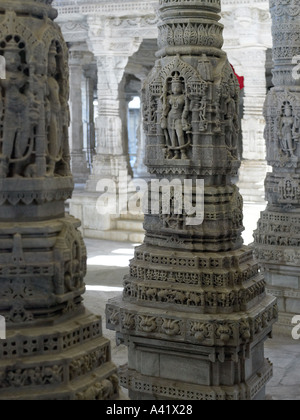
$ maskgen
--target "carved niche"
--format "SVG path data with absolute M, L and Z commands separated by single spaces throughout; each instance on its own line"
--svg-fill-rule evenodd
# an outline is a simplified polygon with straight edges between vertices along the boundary
M 279 93 L 274 90 L 269 93 L 266 101 L 265 110 L 266 125 L 265 136 L 267 144 L 267 150 L 268 162 L 275 167 L 297 167 L 300 155 L 300 150 L 299 146 L 300 138 L 300 116 L 299 118 L 300 104 L 298 96 L 286 89 L 284 92 Z
M 202 54 L 192 65 L 186 62 L 178 55 L 166 63 L 167 60 L 158 60 L 155 67 L 147 80 L 148 84 L 143 87 L 144 119 L 144 129 L 150 139 L 159 136 L 162 145 L 165 161 L 180 160 L 185 161 L 192 158 L 191 150 L 193 146 L 201 144 L 205 135 L 217 134 L 223 137 L 224 145 L 228 151 L 228 161 L 237 160 L 237 150 L 240 127 L 238 115 L 239 99 L 239 88 L 237 80 L 227 60 L 221 59 L 218 67 L 215 59 Z M 210 155 L 205 160 L 207 164 L 213 165 Z
M 193 143 L 193 129 L 192 124 L 198 125 L 198 132 L 206 130 L 206 114 L 208 83 L 194 67 L 187 63 L 178 56 L 161 68 L 159 63 L 154 69 L 150 78 L 148 89 L 143 88 L 144 102 L 144 118 L 146 133 L 150 136 L 154 136 L 162 132 L 164 139 L 164 151 L 166 159 L 188 159 L 188 153 Z M 210 73 L 210 69 L 208 67 L 207 72 L 208 78 Z
M 16 17 L 15 11 L 6 12 L 0 28 L 0 55 L 4 57 L 6 64 L 6 79 L 0 79 L 0 178 L 22 177 L 27 178 L 66 176 L 70 176 L 69 163 L 68 129 L 69 121 L 68 96 L 68 52 L 56 23 L 43 22 L 39 31 L 32 31 Z

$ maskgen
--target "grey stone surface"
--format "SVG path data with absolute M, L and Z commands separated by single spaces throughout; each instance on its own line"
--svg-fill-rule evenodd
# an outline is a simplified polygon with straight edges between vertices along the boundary
M 274 88 L 270 90 L 267 97 L 264 111 L 266 122 L 265 136 L 267 147 L 267 156 L 268 164 L 272 166 L 273 172 L 267 174 L 266 183 L 266 198 L 268 202 L 267 208 L 261 215 L 255 235 L 255 251 L 257 259 L 264 271 L 269 291 L 280 299 L 280 311 L 279 322 L 274 330 L 280 333 L 290 333 L 289 326 L 294 315 L 299 315 L 300 292 L 299 288 L 300 268 L 300 256 L 299 252 L 300 238 L 300 214 L 299 177 L 300 159 L 298 110 L 300 105 L 299 80 L 297 69 L 293 63 L 294 58 L 300 55 L 300 44 L 298 35 L 300 30 L 298 20 L 300 13 L 300 8 L 298 2 L 294 0 L 271 0 L 270 7 L 273 23 L 273 57 L 274 63 L 273 80 Z
M 175 1 L 161 0 L 159 4 L 159 47 L 158 58 L 143 87 L 143 109 L 146 138 L 146 164 L 150 174 L 160 180 L 194 180 L 194 188 L 188 192 L 195 203 L 201 194 L 195 187 L 197 179 L 205 179 L 203 222 L 189 217 L 187 205 L 180 215 L 175 209 L 183 193 L 171 192 L 168 200 L 170 209 L 166 212 L 165 193 L 160 191 L 155 198 L 159 212 L 152 211 L 145 216 L 146 237 L 142 246 L 136 248 L 134 258 L 130 264 L 130 274 L 125 276 L 123 297 L 110 300 L 107 306 L 107 326 L 117 332 L 117 339 L 128 346 L 130 364 L 120 375 L 122 384 L 128 388 L 130 396 L 141 399 L 146 395 L 158 399 L 231 399 L 235 400 L 263 398 L 265 385 L 272 375 L 272 366 L 264 357 L 263 346 L 277 318 L 276 299 L 266 295 L 264 279 L 259 273 L 250 248 L 244 247 L 241 235 L 243 228 L 242 199 L 237 188 L 230 180 L 237 175 L 240 164 L 238 157 L 239 115 L 239 85 L 225 54 L 221 49 L 223 44 L 223 26 L 219 23 L 221 10 L 220 1 L 181 0 Z M 145 349 L 158 355 L 152 372 L 141 363 Z M 190 360 L 196 369 L 190 369 Z
M 28 1 L 3 0 L 1 4 L 0 27 L 1 54 L 6 60 L 6 78 L 0 80 L 0 137 L 0 314 L 6 318 L 7 335 L 5 340 L 0 340 L 0 400 L 26 399 L 69 400 L 98 400 L 118 397 L 118 382 L 115 366 L 111 363 L 109 341 L 102 336 L 101 319 L 85 310 L 81 299 L 85 290 L 84 279 L 86 272 L 86 249 L 79 230 L 80 221 L 64 214 L 65 200 L 71 196 L 73 188 L 68 144 L 69 104 L 68 50 L 58 26 L 54 21 L 58 13 L 51 6 L 52 0 Z
M 86 240 L 88 255 L 88 269 L 86 280 L 88 290 L 85 295 L 85 304 L 88 309 L 94 313 L 102 317 L 104 335 L 111 339 L 112 347 L 112 359 L 118 366 L 122 366 L 128 362 L 128 348 L 124 345 L 117 346 L 115 338 L 115 333 L 106 329 L 105 320 L 105 307 L 108 300 L 115 297 L 121 297 L 123 280 L 124 277 L 129 271 L 127 267 L 134 254 L 134 246 L 130 243 L 121 244 L 117 242 L 113 242 L 93 240 Z M 273 377 L 268 384 L 266 392 L 268 397 L 277 400 L 299 400 L 300 390 L 299 341 L 293 340 L 289 337 L 279 337 L 276 334 L 272 340 L 268 340 L 265 344 L 265 356 L 269 358 L 273 364 Z M 292 372 L 294 379 L 294 385 L 285 385 Z M 252 215 L 252 206 L 245 206 L 245 215 L 248 216 L 248 208 Z M 158 354 L 155 358 L 156 368 L 157 369 Z M 227 381 L 228 369 L 225 374 L 225 378 Z M 147 364 L 151 360 L 147 358 Z

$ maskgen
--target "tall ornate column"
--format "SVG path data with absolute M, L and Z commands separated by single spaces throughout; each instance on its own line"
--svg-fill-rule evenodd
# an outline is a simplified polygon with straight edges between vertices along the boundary
M 83 135 L 83 100 L 82 96 L 83 62 L 83 52 L 74 50 L 71 49 L 70 54 L 69 66 L 70 70 L 70 83 L 71 87 L 70 94 L 70 111 L 71 117 L 70 134 L 71 156 L 71 167 L 75 182 L 80 184 L 85 183 L 89 175 L 89 171 L 86 153 L 84 150 Z
M 264 399 L 265 386 L 272 374 L 272 368 L 264 356 L 264 343 L 277 316 L 276 299 L 266 295 L 264 280 L 260 274 L 250 249 L 242 245 L 242 200 L 236 186 L 231 183 L 231 177 L 236 176 L 240 163 L 237 156 L 239 86 L 225 54 L 221 49 L 223 44 L 223 27 L 220 23 L 220 0 L 160 0 L 159 48 L 158 59 L 144 86 L 144 118 L 147 137 L 146 146 L 146 162 L 150 173 L 157 179 L 149 184 L 150 213 L 145 218 L 146 237 L 144 244 L 136 250 L 130 266 L 130 275 L 125 278 L 123 298 L 112 299 L 107 305 L 107 324 L 128 347 L 129 353 L 128 366 L 122 376 L 122 383 L 129 388 L 131 399 L 213 399 Z M 169 199 L 164 188 L 155 193 L 152 188 L 159 181 L 165 185 L 167 181 L 193 183 L 193 187 L 185 190 L 184 198 L 198 204 L 200 179 L 204 179 L 205 213 L 202 225 L 200 214 L 193 218 L 186 200 L 181 212 L 178 206 L 181 196 L 176 188 L 171 189 Z
M 87 65 L 84 70 L 85 81 L 84 88 L 84 95 L 85 93 L 84 102 L 84 118 L 83 122 L 84 128 L 84 138 L 85 148 L 86 152 L 89 171 L 91 171 L 93 158 L 95 154 L 96 140 L 95 130 L 94 105 L 94 90 L 96 83 L 97 76 L 95 67 L 90 65 Z
M 263 107 L 267 92 L 266 77 L 266 47 L 262 46 L 258 46 L 247 50 L 247 54 L 243 53 L 243 76 L 245 77 L 244 100 L 244 117 L 242 121 L 243 145 L 243 159 L 239 175 L 239 185 L 240 191 L 245 201 L 263 204 L 265 202 L 263 181 L 267 171 L 267 166 L 265 160 L 265 156 L 266 152 L 263 134 L 264 126 L 263 111 Z
M 271 26 L 269 12 L 263 8 L 263 3 L 257 5 L 250 1 L 246 1 L 242 6 L 238 0 L 229 2 L 224 0 L 224 22 L 228 22 L 225 39 L 225 49 L 228 53 L 229 59 L 236 69 L 244 78 L 244 113 L 242 123 L 243 145 L 243 158 L 239 174 L 239 185 L 240 191 L 245 201 L 264 204 L 265 200 L 264 193 L 264 181 L 267 170 L 267 165 L 265 159 L 266 149 L 263 134 L 264 128 L 263 107 L 267 92 L 266 71 L 266 50 L 271 47 Z
M 93 159 L 92 172 L 87 181 L 85 191 L 74 195 L 70 205 L 70 213 L 82 219 L 84 236 L 93 238 L 129 241 L 130 232 L 124 231 L 120 233 L 117 228 L 117 217 L 127 203 L 127 182 L 131 179 L 125 177 L 119 182 L 119 175 L 129 170 L 127 152 L 124 146 L 125 128 L 124 119 L 122 119 L 122 104 L 120 92 L 123 88 L 122 82 L 128 60 L 138 49 L 142 40 L 131 36 L 118 38 L 116 34 L 116 28 L 112 26 L 112 19 L 104 16 L 89 16 L 88 20 L 89 28 L 89 35 L 88 44 L 96 59 L 98 83 L 97 89 L 98 97 L 98 114 L 95 125 L 97 141 L 96 153 Z M 99 181 L 105 180 L 115 181 L 118 194 L 117 202 L 125 203 L 118 214 L 106 214 L 100 216 L 97 207 L 100 194 L 104 192 L 105 188 Z
M 135 172 L 137 177 L 142 178 L 144 179 L 149 177 L 149 175 L 146 167 L 144 161 L 145 161 L 146 139 L 145 137 L 143 116 L 141 115 L 138 129 L 137 134 L 138 145 L 137 150 L 137 158 L 135 168 Z
M 274 63 L 273 82 L 275 87 L 269 92 L 265 105 L 265 112 L 266 124 L 265 135 L 267 147 L 267 161 L 273 168 L 272 173 L 268 173 L 266 180 L 266 195 L 268 202 L 267 209 L 262 213 L 255 236 L 255 246 L 257 258 L 264 271 L 269 291 L 278 298 L 279 306 L 279 322 L 276 326 L 276 330 L 286 334 L 291 332 L 293 315 L 300 314 L 300 192 L 299 184 L 300 180 L 299 170 L 300 166 L 300 123 L 299 119 L 300 101 L 300 83 L 292 57 L 300 55 L 299 27 L 300 7 L 298 1 L 288 0 L 283 4 L 281 0 L 271 0 L 270 4 L 273 23 L 273 55 Z
M 100 179 L 107 177 L 117 179 L 120 170 L 127 170 L 127 156 L 124 151 L 123 142 L 124 137 L 120 109 L 119 86 L 122 80 L 128 60 L 128 56 L 120 56 L 110 55 L 107 51 L 107 55 L 97 56 L 98 82 L 98 116 L 96 120 L 96 127 L 98 143 L 95 156 L 93 162 L 93 169 L 86 186 L 87 191 L 96 191 L 97 184 Z
M 69 90 L 68 51 L 59 28 L 53 21 L 58 13 L 51 6 L 52 0 L 28 0 L 20 2 L 3 0 L 0 5 L 0 29 L 1 54 L 6 60 L 7 78 L 1 81 L 0 176 L 0 314 L 6 318 L 7 334 L 6 340 L 0 340 L 0 400 L 41 399 L 55 400 L 110 399 L 116 397 L 118 388 L 115 368 L 110 359 L 110 343 L 102 335 L 101 319 L 87 312 L 82 304 L 82 296 L 85 290 L 84 279 L 86 271 L 86 250 L 79 230 L 80 222 L 64 213 L 65 199 L 70 198 L 73 188 L 73 181 L 70 171 L 70 158 L 68 142 L 69 111 L 68 104 Z

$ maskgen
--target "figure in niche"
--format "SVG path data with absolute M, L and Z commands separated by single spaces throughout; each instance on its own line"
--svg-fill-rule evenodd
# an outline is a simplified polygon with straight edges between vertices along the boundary
M 3 53 L 6 63 L 6 79 L 0 80 L 0 84 L 2 88 L 2 94 L 4 97 L 3 121 L 1 121 L 2 129 L 1 137 L 2 145 L 2 152 L 0 158 L 0 177 L 4 178 L 10 175 L 14 177 L 22 175 L 22 167 L 24 163 L 32 154 L 34 143 L 33 137 L 30 138 L 30 127 L 29 118 L 30 96 L 28 93 L 28 76 L 26 72 L 25 54 L 24 50 L 25 46 L 18 36 L 13 37 L 9 36 L 1 45 L 3 49 Z
M 164 131 L 166 141 L 167 155 L 167 159 L 188 159 L 186 152 L 191 143 L 191 126 L 188 121 L 189 111 L 189 100 L 187 96 L 184 92 L 184 80 L 180 77 L 179 73 L 175 72 L 171 80 L 171 94 L 168 95 L 168 89 L 169 81 L 167 81 L 166 90 L 163 96 L 163 113 L 161 122 L 161 126 Z
M 291 105 L 287 101 L 283 107 L 283 115 L 280 120 L 279 133 L 279 139 L 281 144 L 281 148 L 284 153 L 291 157 L 295 157 L 296 158 L 295 154 L 296 148 L 295 141 L 298 141 L 299 137 L 299 132 L 298 134 L 295 122 Z
M 288 181 L 287 179 L 284 193 L 284 198 L 289 199 L 295 199 L 295 195 L 293 189 L 292 183 L 289 179 Z
M 235 99 L 235 86 L 232 82 L 230 85 L 229 94 L 225 102 L 225 112 L 224 116 L 225 122 L 225 138 L 226 144 L 229 150 L 233 157 L 237 157 L 237 151 L 239 128 L 239 122 L 238 118 L 237 105 Z
M 47 66 L 46 60 L 41 60 L 40 57 L 42 53 L 40 49 L 39 49 L 31 60 L 29 65 L 30 75 L 30 87 L 31 103 L 29 115 L 31 125 L 31 129 L 37 139 L 35 147 L 36 155 L 36 159 L 30 162 L 24 171 L 24 176 L 28 178 L 44 177 L 46 172 L 45 141 L 40 139 L 45 139 L 46 136 L 45 131 L 45 110 L 44 103 L 46 94 L 47 80 L 47 76 L 46 72 Z
M 64 280 L 65 286 L 65 291 L 68 292 L 79 290 L 78 289 L 83 286 L 83 278 L 84 276 L 80 269 L 80 262 L 81 258 L 80 254 L 80 247 L 78 243 L 74 241 L 72 248 L 72 257 L 71 261 L 67 262 L 65 268 L 65 276 Z
M 198 63 L 198 67 L 197 69 L 203 80 L 208 81 L 213 81 L 212 67 L 210 61 L 206 55 L 207 54 L 203 54 L 199 60 Z
M 53 43 L 50 48 L 48 59 L 48 72 L 47 85 L 46 108 L 46 114 L 48 142 L 48 159 L 47 176 L 54 176 L 56 165 L 62 158 L 62 107 L 60 95 L 60 87 L 57 79 L 58 75 L 57 54 L 57 48 L 55 43 Z

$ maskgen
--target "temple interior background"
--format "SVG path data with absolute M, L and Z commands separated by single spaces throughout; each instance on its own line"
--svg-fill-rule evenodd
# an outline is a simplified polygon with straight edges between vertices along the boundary
M 145 179 L 149 177 L 144 162 L 145 138 L 141 113 L 141 90 L 144 80 L 155 63 L 157 47 L 157 11 L 158 1 L 84 1 L 56 0 L 54 4 L 59 13 L 58 21 L 70 49 L 71 117 L 70 139 L 72 172 L 76 182 L 73 198 L 68 204 L 71 213 L 82 220 L 82 229 L 89 251 L 86 303 L 98 314 L 100 301 L 100 312 L 104 319 L 104 310 L 107 299 L 122 292 L 123 278 L 127 271 L 128 262 L 133 256 L 134 246 L 143 242 L 143 216 L 121 216 L 117 219 L 108 217 L 105 221 L 96 217 L 93 209 L 98 196 L 97 181 L 104 177 L 117 177 L 117 169 L 127 170 L 129 176 Z M 224 26 L 224 48 L 237 74 L 245 79 L 240 99 L 241 131 L 238 150 L 242 163 L 237 182 L 244 200 L 244 220 L 245 230 L 243 234 L 245 244 L 251 244 L 260 214 L 266 207 L 264 181 L 268 170 L 264 135 L 265 121 L 263 117 L 263 108 L 267 93 L 272 87 L 272 43 L 271 20 L 268 1 L 256 1 L 222 0 L 222 22 Z M 269 394 L 278 399 L 300 399 L 300 372 L 298 343 L 281 336 L 268 343 L 270 359 L 277 365 L 277 372 L 269 386 Z M 126 363 L 126 350 L 124 346 L 119 347 L 113 346 L 113 353 L 118 366 Z M 106 334 L 114 343 L 114 335 L 106 329 Z
M 87 248 L 87 267 L 85 305 L 92 313 L 102 317 L 103 335 L 111 341 L 112 351 L 112 362 L 121 370 L 128 360 L 128 348 L 122 343 L 117 346 L 115 332 L 106 328 L 106 305 L 109 300 L 121 297 L 130 262 L 134 257 L 134 248 L 143 243 L 145 235 L 143 214 L 109 214 L 99 215 L 97 203 L 103 191 L 102 179 L 113 180 L 117 188 L 119 198 L 134 194 L 132 180 L 137 179 L 149 180 L 150 176 L 145 163 L 146 137 L 142 112 L 142 89 L 157 59 L 158 21 L 159 0 L 54 0 L 53 5 L 58 11 L 56 22 L 60 27 L 69 51 L 70 97 L 69 101 L 70 113 L 69 142 L 71 162 L 71 170 L 75 183 L 74 195 L 64 203 L 66 212 L 81 221 L 80 231 Z M 241 166 L 235 181 L 244 200 L 244 244 L 254 249 L 254 235 L 262 212 L 266 209 L 265 178 L 272 169 L 267 163 L 264 108 L 268 92 L 274 87 L 272 76 L 274 65 L 272 57 L 272 23 L 269 0 L 222 0 L 221 22 L 224 26 L 224 49 L 235 72 L 240 78 L 240 116 L 241 130 L 237 144 L 237 158 L 241 160 Z M 273 338 L 265 342 L 265 353 L 273 365 L 273 376 L 267 384 L 266 392 L 268 399 L 281 400 L 300 400 L 300 362 L 299 341 L 292 338 L 291 314 L 300 314 L 300 269 L 294 265 L 289 272 L 288 286 L 284 286 L 286 272 L 280 271 L 272 281 L 271 291 L 279 300 L 279 322 L 273 327 Z M 122 388 L 121 398 L 128 398 L 127 390 Z M 292 246 L 295 253 L 299 247 L 298 242 Z M 269 270 L 271 276 L 275 269 L 274 264 Z M 272 245 L 272 239 L 268 238 L 268 245 Z

